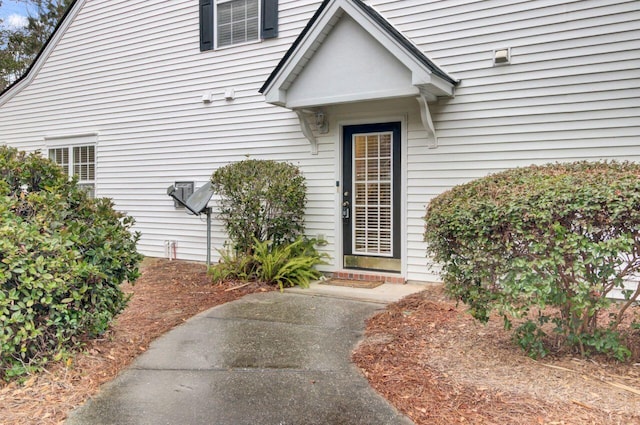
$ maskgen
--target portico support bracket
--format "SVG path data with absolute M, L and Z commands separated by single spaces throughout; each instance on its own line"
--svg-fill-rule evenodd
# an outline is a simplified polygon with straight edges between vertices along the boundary
M 318 143 L 316 138 L 302 110 L 294 110 L 297 115 L 300 123 L 301 130 L 303 134 L 311 144 L 311 155 L 318 155 Z
M 427 98 L 424 94 L 420 94 L 417 98 L 420 108 L 420 112 L 421 118 L 423 125 L 429 136 L 428 140 L 427 145 L 429 149 L 434 149 L 438 147 L 438 141 L 432 119 L 427 100 Z

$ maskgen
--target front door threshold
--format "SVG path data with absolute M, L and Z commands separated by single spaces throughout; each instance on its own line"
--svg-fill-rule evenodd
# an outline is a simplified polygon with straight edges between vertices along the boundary
M 344 255 L 344 267 L 348 269 L 359 269 L 370 270 L 374 272 L 387 273 L 401 273 L 401 259 L 372 256 L 354 255 Z
M 389 274 L 360 270 L 340 270 L 330 273 L 332 278 L 349 280 L 366 281 L 382 281 L 385 283 L 402 284 L 406 284 L 406 279 L 404 276 L 400 276 L 396 274 Z

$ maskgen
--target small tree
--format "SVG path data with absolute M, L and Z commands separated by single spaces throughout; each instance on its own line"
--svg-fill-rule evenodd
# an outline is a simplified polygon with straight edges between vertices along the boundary
M 51 359 L 58 359 L 70 348 L 80 343 L 82 339 L 103 333 L 115 315 L 125 307 L 128 298 L 119 288 L 124 280 L 134 281 L 138 275 L 137 265 L 142 257 L 136 252 L 137 234 L 130 233 L 132 219 L 114 211 L 108 199 L 92 199 L 54 163 L 36 153 L 28 155 L 11 148 L 0 146 L 0 377 L 11 378 L 37 368 Z
M 304 232 L 304 211 L 306 200 L 306 186 L 304 177 L 295 165 L 268 160 L 257 160 L 249 159 L 222 167 L 213 173 L 212 180 L 214 190 L 220 195 L 219 206 L 219 217 L 223 221 L 234 248 L 239 253 L 252 254 L 255 242 L 271 241 L 274 246 L 291 243 Z
M 471 314 L 480 321 L 487 321 L 493 309 L 503 315 L 506 327 L 510 328 L 512 318 L 526 318 L 515 333 L 516 340 L 533 356 L 546 354 L 544 323 L 555 323 L 555 332 L 584 355 L 591 349 L 612 354 L 621 360 L 631 354 L 620 341 L 617 329 L 624 315 L 640 295 L 640 289 L 625 289 L 625 281 L 636 276 L 640 270 L 640 165 L 626 162 L 579 162 L 513 169 L 458 186 L 434 199 L 427 208 L 425 240 L 428 244 L 428 251 L 442 266 L 442 276 L 448 290 L 451 294 L 469 305 Z M 616 306 L 616 312 L 606 326 L 599 323 L 598 313 L 612 303 L 608 296 L 616 289 L 620 290 L 625 300 Z M 557 314 L 547 313 L 550 306 Z

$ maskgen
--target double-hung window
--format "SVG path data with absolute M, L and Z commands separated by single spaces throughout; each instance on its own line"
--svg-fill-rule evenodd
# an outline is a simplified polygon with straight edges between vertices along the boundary
M 48 149 L 49 158 L 59 165 L 70 178 L 74 176 L 78 176 L 78 185 L 86 190 L 91 197 L 95 197 L 95 163 L 96 165 L 95 145 L 80 145 L 76 146 L 71 146 L 53 147 Z
M 258 40 L 259 30 L 259 0 L 217 0 L 215 17 L 216 19 L 216 41 L 217 47 L 221 47 Z
M 278 13 L 278 0 L 200 0 L 200 50 L 209 50 L 265 39 L 277 37 Z

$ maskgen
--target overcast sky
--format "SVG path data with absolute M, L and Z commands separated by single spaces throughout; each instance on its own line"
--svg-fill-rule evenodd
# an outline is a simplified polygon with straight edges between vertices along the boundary
M 20 2 L 16 2 L 11 0 L 1 0 L 2 4 L 0 7 L 0 20 L 4 20 L 3 25 L 6 26 L 22 26 L 26 25 L 26 16 L 27 14 L 25 4 Z

